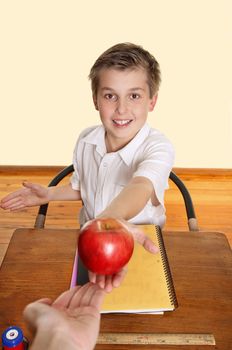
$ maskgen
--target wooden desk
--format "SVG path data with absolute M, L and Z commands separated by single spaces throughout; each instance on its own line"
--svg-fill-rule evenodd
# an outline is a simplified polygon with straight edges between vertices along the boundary
M 216 340 L 216 346 L 158 346 L 150 345 L 142 346 L 146 349 L 218 349 L 227 350 L 232 349 L 232 296 L 231 251 L 227 239 L 223 234 L 215 232 L 164 232 L 164 240 L 173 276 L 179 307 L 173 312 L 166 313 L 162 315 L 103 315 L 101 325 L 101 332 L 172 333 L 208 333 L 213 334 Z M 53 298 L 69 287 L 76 244 L 77 230 L 57 230 L 45 229 L 41 230 L 29 229 L 19 229 L 14 232 L 0 271 L 0 333 L 8 326 L 12 324 L 26 328 L 22 320 L 22 312 L 26 304 L 41 297 L 49 297 Z M 133 349 L 142 347 L 131 345 L 97 345 L 96 349 Z

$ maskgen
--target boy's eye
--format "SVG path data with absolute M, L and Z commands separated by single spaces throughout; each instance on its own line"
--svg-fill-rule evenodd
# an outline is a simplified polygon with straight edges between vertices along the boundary
M 140 95 L 136 93 L 132 93 L 130 96 L 130 98 L 133 100 L 141 98 L 140 97 Z
M 109 93 L 107 94 L 105 94 L 105 98 L 109 100 L 116 100 L 116 95 Z

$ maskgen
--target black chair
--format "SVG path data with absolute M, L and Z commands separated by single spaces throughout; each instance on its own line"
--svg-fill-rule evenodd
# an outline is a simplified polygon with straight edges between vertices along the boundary
M 180 178 L 173 172 L 171 172 L 169 178 L 173 181 L 180 191 L 182 195 L 185 205 L 186 213 L 188 222 L 189 230 L 192 231 L 198 231 L 198 225 L 196 217 L 192 200 L 189 192 L 184 184 Z M 40 206 L 39 211 L 37 215 L 34 227 L 37 228 L 44 228 L 46 217 L 48 207 L 48 203 Z M 65 168 L 56 175 L 49 184 L 48 187 L 55 186 L 65 177 L 70 174 L 74 171 L 74 169 L 73 165 L 69 165 L 69 166 Z

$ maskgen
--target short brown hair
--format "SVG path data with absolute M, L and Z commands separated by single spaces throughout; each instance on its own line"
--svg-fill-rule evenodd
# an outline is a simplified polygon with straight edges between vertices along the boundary
M 150 92 L 150 97 L 152 97 L 158 92 L 161 80 L 160 68 L 158 63 L 154 56 L 153 56 L 141 46 L 130 43 L 120 43 L 113 46 L 101 54 L 92 67 L 90 72 L 89 77 L 91 81 L 92 92 L 95 97 L 98 89 L 99 81 L 99 73 L 101 69 L 107 69 L 111 68 L 121 70 L 138 68 L 142 67 L 146 71 L 148 80 L 148 84 Z

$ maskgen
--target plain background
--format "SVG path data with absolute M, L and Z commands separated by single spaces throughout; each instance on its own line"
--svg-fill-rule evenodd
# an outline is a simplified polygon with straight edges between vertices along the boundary
M 111 2 L 106 0 L 65 1 L 33 0 L 0 0 L 0 6 L 0 131 L 0 165 L 67 165 L 71 163 L 73 150 L 78 135 L 83 128 L 99 123 L 99 117 L 93 106 L 88 74 L 91 67 L 98 56 L 109 47 L 120 42 L 132 42 L 141 45 L 152 53 L 160 63 L 162 74 L 162 83 L 156 108 L 149 116 L 149 124 L 165 133 L 175 146 L 176 154 L 175 167 L 206 168 L 232 168 L 232 0 L 119 0 Z

